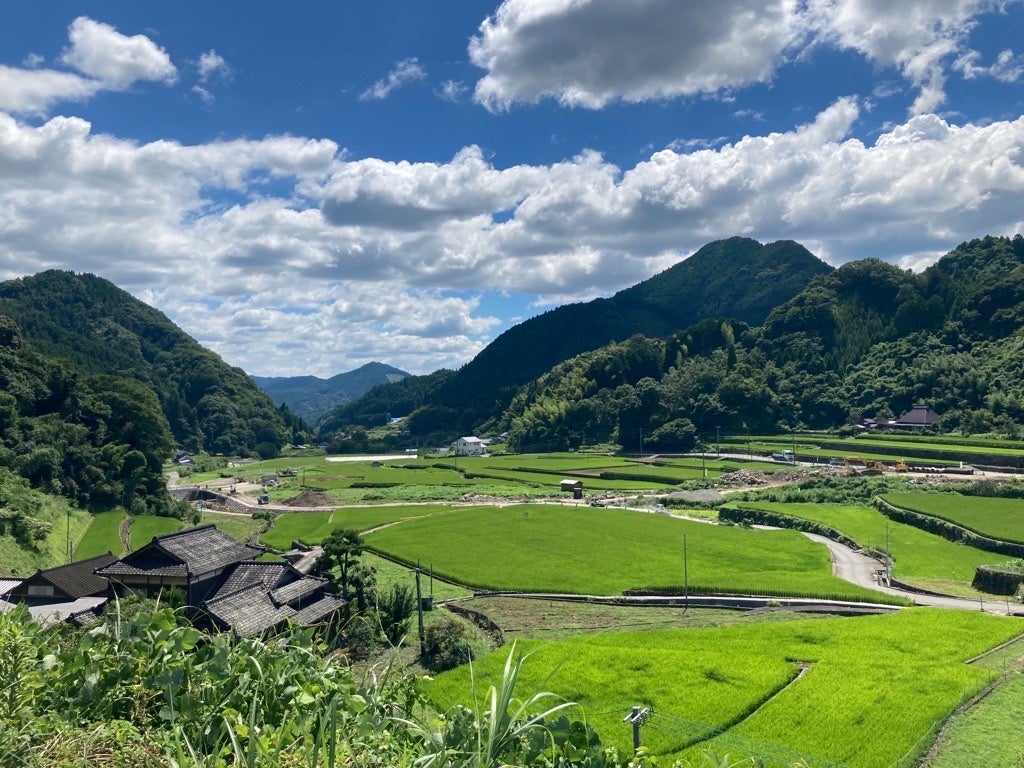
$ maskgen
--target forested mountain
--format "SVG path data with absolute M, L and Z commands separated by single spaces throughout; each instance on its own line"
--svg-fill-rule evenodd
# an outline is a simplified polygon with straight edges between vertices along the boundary
M 815 278 L 801 293 L 773 310 L 760 327 L 748 327 L 729 320 L 707 321 L 664 339 L 638 336 L 567 360 L 520 390 L 498 426 L 510 430 L 510 445 L 519 450 L 562 448 L 609 439 L 635 451 L 642 441 L 650 450 L 684 450 L 720 431 L 735 434 L 803 428 L 840 428 L 867 415 L 884 417 L 898 415 L 920 401 L 942 413 L 944 429 L 969 433 L 994 432 L 1020 437 L 1024 422 L 1024 239 L 1019 234 L 1014 239 L 989 237 L 963 244 L 920 275 L 869 258 Z
M 663 273 L 605 299 L 562 306 L 523 322 L 503 333 L 448 380 L 408 421 L 411 434 L 425 441 L 446 434 L 466 434 L 479 429 L 493 428 L 519 388 L 568 358 L 638 334 L 656 337 L 666 336 L 708 317 L 728 317 L 748 324 L 760 324 L 774 307 L 798 294 L 814 276 L 826 274 L 833 269 L 795 242 L 784 241 L 763 245 L 749 238 L 736 237 L 711 243 Z M 362 411 L 380 413 L 388 409 L 366 405 Z M 367 397 L 386 396 L 381 389 Z
M 289 410 L 312 425 L 328 410 L 358 398 L 374 387 L 382 384 L 398 382 L 410 375 L 406 372 L 380 362 L 371 362 L 353 370 L 324 379 L 314 376 L 288 377 L 272 377 L 252 376 L 255 382 L 279 406 L 286 405 Z
M 11 318 L 0 314 L 0 474 L 9 469 L 24 478 L 39 490 L 69 498 L 81 506 L 104 509 L 119 505 L 136 512 L 168 513 L 172 504 L 164 488 L 161 466 L 175 445 L 153 389 L 133 379 L 96 373 L 80 373 L 64 362 L 50 359 L 30 349 Z M 0 528 L 20 538 L 31 529 L 32 515 L 4 501 Z
M 65 361 L 54 370 L 70 382 L 97 381 L 110 376 L 112 384 L 103 386 L 112 398 L 119 388 L 142 404 L 154 403 L 171 436 L 161 458 L 165 458 L 175 444 L 188 449 L 239 455 L 274 455 L 289 436 L 284 416 L 243 370 L 229 366 L 170 322 L 165 316 L 104 279 L 92 275 L 50 270 L 38 275 L 0 283 L 0 315 L 10 318 L 19 332 L 19 344 L 45 358 Z M 59 409 L 60 391 L 41 406 Z

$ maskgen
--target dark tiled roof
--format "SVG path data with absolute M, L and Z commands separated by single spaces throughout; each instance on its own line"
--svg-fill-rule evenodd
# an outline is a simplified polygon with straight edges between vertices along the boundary
M 345 605 L 344 599 L 334 595 L 324 595 L 320 600 L 307 606 L 294 614 L 293 619 L 297 623 L 303 625 L 308 625 L 318 623 L 322 621 L 341 608 Z
M 286 604 L 299 600 L 320 590 L 327 584 L 327 580 L 318 577 L 306 576 L 287 583 L 272 591 L 271 596 L 274 601 L 279 604 Z
M 109 581 L 93 572 L 118 560 L 114 555 L 108 553 L 103 555 L 57 567 L 38 571 L 11 592 L 11 597 L 22 598 L 29 597 L 29 587 L 49 585 L 54 588 L 54 596 L 74 599 L 105 594 L 109 586 Z
M 264 549 L 241 544 L 211 524 L 158 536 L 143 548 L 98 571 L 102 575 L 116 576 L 139 575 L 186 577 L 197 578 L 239 562 L 251 559 L 263 553 Z
M 243 562 L 236 566 L 218 590 L 215 596 L 229 594 L 256 585 L 262 586 L 268 591 L 274 589 L 281 581 L 287 567 L 284 563 Z
M 914 405 L 912 409 L 896 420 L 895 424 L 913 426 L 927 426 L 938 423 L 940 417 L 930 407 L 923 405 Z
M 251 636 L 272 628 L 295 614 L 295 610 L 287 606 L 276 606 L 265 589 L 260 585 L 253 585 L 242 590 L 206 601 L 205 608 L 213 616 L 232 629 L 240 636 Z
M 257 557 L 266 550 L 242 544 L 210 524 L 155 537 L 150 546 L 156 546 L 183 562 L 188 568 L 190 575 L 197 576 L 224 568 L 228 565 Z

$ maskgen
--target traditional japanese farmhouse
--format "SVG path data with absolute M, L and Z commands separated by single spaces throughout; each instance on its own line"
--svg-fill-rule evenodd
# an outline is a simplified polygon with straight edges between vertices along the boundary
M 163 590 L 178 588 L 184 593 L 186 603 L 199 622 L 205 616 L 214 627 L 246 636 L 276 628 L 288 620 L 303 625 L 327 622 L 346 603 L 343 599 L 326 591 L 330 583 L 325 579 L 306 575 L 287 563 L 255 561 L 266 549 L 239 543 L 211 524 L 155 537 L 148 545 L 96 571 L 97 575 L 108 578 L 115 592 L 120 595 L 136 592 L 154 596 Z

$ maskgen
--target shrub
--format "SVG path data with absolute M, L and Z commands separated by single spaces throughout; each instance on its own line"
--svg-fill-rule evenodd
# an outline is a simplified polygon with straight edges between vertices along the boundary
M 435 672 L 447 670 L 472 660 L 475 656 L 471 641 L 471 632 L 467 625 L 453 618 L 444 618 L 426 628 L 424 635 L 423 657 L 421 661 L 425 667 Z
M 379 597 L 377 608 L 382 631 L 385 638 L 393 645 L 399 644 L 407 633 L 409 628 L 409 621 L 415 608 L 415 598 L 412 588 L 404 584 L 396 584 L 392 589 Z

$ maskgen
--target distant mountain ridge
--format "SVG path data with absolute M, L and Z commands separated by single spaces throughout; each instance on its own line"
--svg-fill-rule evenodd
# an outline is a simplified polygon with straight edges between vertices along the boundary
M 409 376 L 407 372 L 381 362 L 370 362 L 356 369 L 338 374 L 326 379 L 314 376 L 276 377 L 251 376 L 255 383 L 268 394 L 277 406 L 286 405 L 292 412 L 311 424 L 315 423 L 324 413 L 335 407 L 359 398 L 374 387 L 383 384 L 395 383 Z
M 734 237 L 708 244 L 669 269 L 611 297 L 562 306 L 525 321 L 504 332 L 474 358 L 444 382 L 410 421 L 409 429 L 415 434 L 435 433 L 446 425 L 455 432 L 467 434 L 486 424 L 494 425 L 519 388 L 568 358 L 638 334 L 663 337 L 708 318 L 731 318 L 750 325 L 759 325 L 773 308 L 799 294 L 814 277 L 830 273 L 834 269 L 794 241 L 780 241 L 764 245 L 750 238 Z M 383 411 L 369 406 L 368 411 Z

